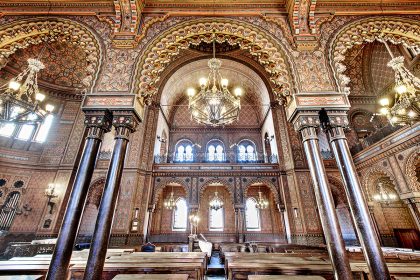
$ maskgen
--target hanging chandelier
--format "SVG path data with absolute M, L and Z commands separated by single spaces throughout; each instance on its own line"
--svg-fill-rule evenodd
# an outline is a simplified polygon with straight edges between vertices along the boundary
M 214 196 L 211 200 L 209 204 L 211 210 L 215 210 L 216 211 L 222 208 L 223 208 L 224 204 L 223 200 L 220 197 L 219 199 L 217 188 L 214 195 Z
M 265 198 L 262 194 L 262 193 L 259 188 L 258 194 L 258 198 L 256 202 L 255 206 L 257 209 L 261 209 L 262 210 L 268 208 L 269 203 L 267 199 L 265 199 Z
M 164 201 L 164 207 L 169 210 L 173 210 L 177 208 L 176 203 L 174 196 L 173 188 L 172 186 L 172 190 L 170 194 L 170 197 Z
M 231 123 L 238 119 L 239 113 L 241 107 L 240 102 L 240 97 L 242 94 L 242 88 L 234 88 L 234 95 L 229 91 L 228 86 L 229 82 L 227 79 L 223 79 L 219 71 L 223 62 L 215 57 L 215 36 L 213 33 L 213 58 L 208 61 L 208 64 L 210 71 L 207 79 L 202 77 L 199 81 L 200 87 L 200 91 L 196 95 L 196 90 L 192 88 L 187 89 L 187 94 L 189 98 L 189 107 L 192 119 L 199 123 L 212 126 L 223 126 Z
M 383 184 L 384 183 L 380 182 L 378 184 L 378 191 L 377 193 L 373 195 L 373 199 L 378 202 L 383 202 L 388 204 L 389 202 L 394 201 L 397 199 L 397 195 L 395 193 L 391 193 L 386 190 L 383 186 Z
M 380 113 L 385 116 L 386 116 L 392 125 L 402 125 L 411 124 L 420 121 L 420 79 L 414 76 L 404 65 L 404 56 L 394 57 L 387 43 L 383 41 L 388 51 L 392 58 L 387 65 L 395 71 L 395 96 L 393 100 L 386 98 L 382 98 L 379 102 L 381 106 Z
M 54 106 L 50 104 L 42 104 L 46 96 L 39 91 L 37 79 L 39 71 L 45 68 L 44 64 L 39 59 L 30 58 L 28 61 L 28 67 L 7 83 L 0 86 L 0 124 L 3 125 L 10 122 L 17 123 L 38 123 L 43 121 L 46 116 L 54 110 Z

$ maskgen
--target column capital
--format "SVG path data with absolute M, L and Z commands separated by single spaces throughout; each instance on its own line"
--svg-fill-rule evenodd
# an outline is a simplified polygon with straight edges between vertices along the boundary
M 90 110 L 85 112 L 85 118 L 84 122 L 85 126 L 89 129 L 88 132 L 88 138 L 93 138 L 102 139 L 103 134 L 110 131 L 111 127 L 112 119 L 112 113 L 108 110 Z
M 126 110 L 122 111 L 114 111 L 113 113 L 113 117 L 112 124 L 116 129 L 118 131 L 124 130 L 122 128 L 125 130 L 129 130 L 129 132 L 134 132 L 141 121 L 136 114 L 132 113 L 134 112 L 130 110 Z

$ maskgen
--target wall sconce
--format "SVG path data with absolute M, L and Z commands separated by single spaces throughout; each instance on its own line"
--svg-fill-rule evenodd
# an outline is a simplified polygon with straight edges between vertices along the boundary
M 167 139 L 158 135 L 157 138 L 158 141 L 162 143 L 166 143 Z
M 298 208 L 293 208 L 294 212 L 295 219 L 296 218 L 298 218 Z
M 55 204 L 55 202 L 50 201 L 54 198 L 58 197 L 58 196 L 55 191 L 55 189 L 56 185 L 52 183 L 50 184 L 49 184 L 47 189 L 45 191 L 45 195 L 48 199 L 47 206 L 49 206 L 50 207 L 49 214 L 52 214 L 53 208 Z
M 264 139 L 266 143 L 270 143 L 274 138 L 274 135 L 269 136 L 267 135 Z

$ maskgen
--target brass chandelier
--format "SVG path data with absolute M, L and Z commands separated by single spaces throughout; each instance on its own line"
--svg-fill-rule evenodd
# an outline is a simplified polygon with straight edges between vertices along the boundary
M 216 211 L 222 208 L 223 208 L 224 204 L 223 200 L 218 196 L 217 186 L 216 185 L 216 190 L 212 199 L 210 200 L 209 205 L 210 209 Z
M 208 65 L 210 69 L 208 78 L 202 78 L 199 80 L 200 90 L 197 95 L 194 88 L 187 88 L 187 94 L 189 98 L 189 107 L 192 119 L 199 123 L 216 127 L 217 126 L 223 126 L 231 123 L 238 119 L 239 113 L 241 107 L 240 102 L 240 97 L 242 94 L 242 88 L 234 88 L 234 95 L 229 91 L 228 86 L 229 82 L 227 79 L 223 79 L 219 71 L 223 62 L 215 57 L 215 36 L 213 33 L 213 58 L 208 61 Z
M 258 198 L 255 205 L 256 208 L 261 210 L 269 208 L 268 207 L 269 203 L 267 199 L 263 196 L 261 191 L 259 187 L 258 196 Z
M 10 122 L 17 123 L 37 123 L 42 122 L 45 117 L 54 110 L 54 106 L 50 104 L 42 104 L 46 96 L 39 91 L 37 79 L 39 71 L 45 68 L 44 64 L 39 59 L 30 58 L 28 61 L 28 67 L 15 77 L 8 82 L 0 86 L 0 124 L 3 125 Z
M 383 41 L 388 51 L 392 58 L 387 65 L 395 71 L 395 96 L 393 100 L 386 98 L 382 98 L 379 102 L 381 106 L 380 113 L 385 116 L 386 116 L 392 125 L 402 125 L 411 124 L 420 121 L 420 79 L 414 76 L 404 65 L 404 56 L 394 57 L 387 43 Z
M 173 185 L 172 187 L 172 191 L 171 189 L 170 197 L 165 200 L 164 203 L 164 207 L 169 210 L 173 210 L 177 208 L 175 198 L 174 199 Z

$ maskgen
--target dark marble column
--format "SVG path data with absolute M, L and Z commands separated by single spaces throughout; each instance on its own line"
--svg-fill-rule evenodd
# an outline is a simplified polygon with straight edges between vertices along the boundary
M 88 192 L 94 168 L 95 163 L 99 149 L 104 133 L 109 131 L 111 126 L 112 117 L 110 111 L 95 111 L 86 113 L 85 124 L 88 129 L 88 133 L 80 162 L 77 171 L 75 179 L 69 199 L 64 217 L 60 230 L 48 272 L 46 276 L 48 280 L 66 279 L 67 271 L 71 257 L 73 248 Z
M 315 126 L 301 126 L 296 128 L 299 129 L 302 135 L 304 148 L 313 182 L 317 204 L 319 210 L 320 218 L 330 258 L 333 268 L 335 280 L 349 280 L 353 279 L 346 250 L 339 223 L 337 217 L 331 192 L 322 158 L 319 149 L 317 132 Z
M 278 204 L 277 207 L 279 211 L 280 216 L 283 229 L 283 233 L 286 241 L 288 242 L 286 243 L 291 243 L 290 230 L 290 225 L 288 219 L 288 214 L 287 214 L 285 206 L 283 205 Z
M 335 126 L 327 126 L 326 129 L 337 164 L 344 182 L 345 190 L 351 211 L 352 216 L 363 251 L 368 266 L 373 279 L 381 279 L 386 280 L 391 278 L 387 267 L 385 261 L 380 244 L 370 217 L 368 207 L 363 195 L 362 189 L 356 171 L 344 132 L 343 127 L 337 125 L 342 118 L 340 115 L 340 119 L 333 119 Z
M 379 229 L 378 224 L 377 224 L 374 212 L 374 206 L 372 205 L 368 205 L 370 215 L 374 228 L 379 240 L 381 246 L 382 244 L 383 246 L 383 242 Z
M 108 170 L 106 181 L 98 212 L 98 215 L 91 245 L 90 251 L 84 276 L 85 280 L 101 279 L 104 264 L 108 245 L 111 232 L 111 228 L 121 181 L 126 151 L 129 140 L 129 135 L 134 131 L 138 121 L 136 117 L 132 114 L 124 114 L 120 115 L 121 112 L 115 112 L 113 119 L 113 125 L 116 129 L 115 134 L 115 141 L 113 153 Z
M 149 242 L 151 232 L 151 228 L 153 224 L 153 214 L 155 209 L 155 205 L 148 207 L 147 212 L 148 210 L 148 217 L 147 224 L 146 235 L 144 237 L 145 242 Z
M 415 222 L 418 229 L 420 229 L 420 213 L 418 204 L 419 204 L 418 200 L 420 199 L 412 197 L 405 200 L 404 201 L 408 206 Z

